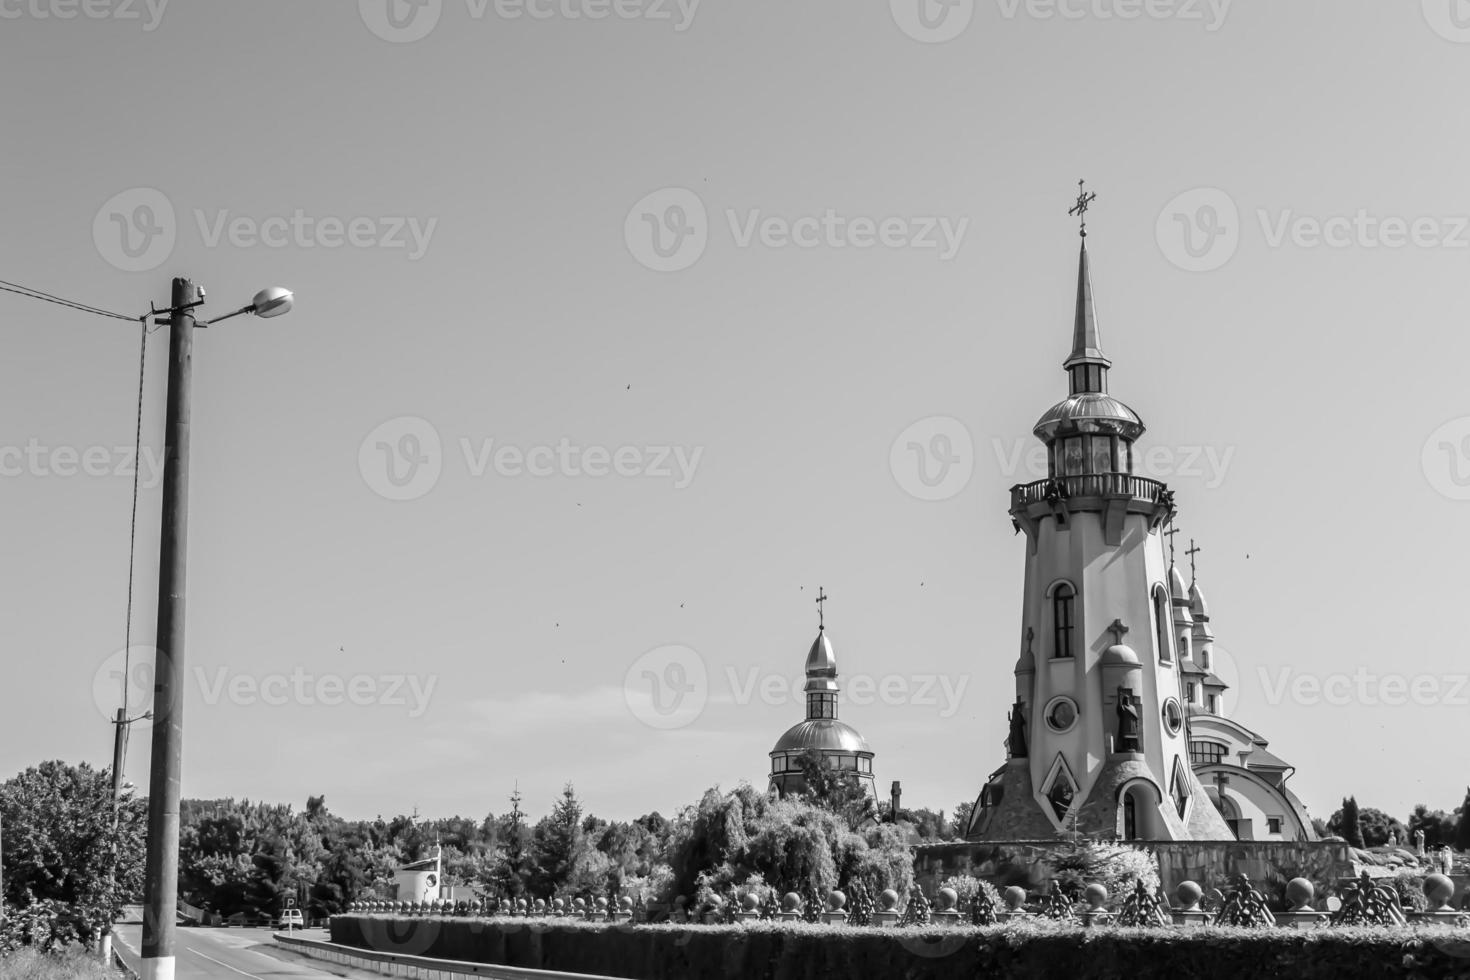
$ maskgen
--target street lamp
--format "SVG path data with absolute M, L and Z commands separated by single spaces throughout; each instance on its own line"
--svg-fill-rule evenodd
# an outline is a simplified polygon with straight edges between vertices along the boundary
M 170 332 L 159 575 L 155 681 L 150 769 L 144 918 L 141 949 L 143 980 L 174 980 L 179 834 L 180 767 L 182 747 L 182 695 L 184 678 L 185 600 L 188 476 L 193 329 L 210 323 L 197 323 L 193 311 L 204 303 L 204 291 L 187 278 L 174 278 L 169 309 L 151 311 L 156 321 L 170 325 Z M 288 289 L 272 288 L 257 293 L 251 303 L 211 322 L 217 322 L 245 313 L 272 318 L 290 311 L 294 297 Z

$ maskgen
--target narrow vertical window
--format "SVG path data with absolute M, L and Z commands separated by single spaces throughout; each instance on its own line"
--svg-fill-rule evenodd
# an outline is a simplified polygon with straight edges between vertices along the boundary
M 1075 593 L 1071 585 L 1063 584 L 1057 587 L 1053 595 L 1054 649 L 1053 657 L 1058 658 L 1069 658 L 1073 656 L 1074 607 Z
M 1156 625 L 1156 640 L 1158 647 L 1158 658 L 1160 663 L 1171 664 L 1173 660 L 1171 647 L 1172 633 L 1170 622 L 1170 607 L 1166 590 L 1157 586 L 1154 592 Z

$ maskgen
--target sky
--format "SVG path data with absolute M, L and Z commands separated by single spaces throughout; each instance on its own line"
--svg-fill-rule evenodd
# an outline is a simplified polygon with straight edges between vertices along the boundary
M 295 291 L 289 316 L 236 318 L 195 334 L 182 793 L 303 803 L 312 794 L 346 817 L 503 813 L 516 787 L 537 814 L 571 781 L 588 810 L 611 819 L 678 810 L 711 786 L 764 785 L 771 745 L 803 713 L 799 674 L 817 625 L 817 588 L 848 696 L 840 711 L 872 744 L 879 791 L 901 780 L 905 805 L 953 810 L 1001 763 L 1019 641 L 1024 540 L 1012 534 L 1008 487 L 1036 479 L 1032 424 L 1064 392 L 1076 274 L 1076 181 L 1095 193 L 1087 243 L 1112 390 L 1147 421 L 1144 474 L 1170 483 L 1211 609 L 1230 711 L 1298 769 L 1290 785 L 1324 819 L 1346 794 L 1394 814 L 1459 805 L 1468 768 L 1463 556 L 1470 548 L 1469 280 L 1470 4 L 1238 0 L 812 0 L 363 0 L 353 3 L 0 0 L 2 278 L 134 317 L 167 303 L 175 275 L 206 288 L 205 318 L 238 309 L 266 286 Z M 146 709 L 155 613 L 167 331 L 146 341 L 133 619 L 126 606 L 141 326 L 0 292 L 0 776 L 52 758 L 108 765 L 114 708 Z M 148 729 L 136 725 L 126 778 L 146 785 Z

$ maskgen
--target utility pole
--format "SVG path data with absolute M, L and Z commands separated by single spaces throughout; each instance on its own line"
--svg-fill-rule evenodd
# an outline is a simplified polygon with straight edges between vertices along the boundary
M 177 897 L 181 755 L 182 751 L 188 475 L 193 331 L 196 323 L 193 311 L 202 301 L 199 289 L 187 278 L 174 278 L 168 315 L 170 332 L 159 575 L 155 679 L 148 810 L 145 903 L 141 951 L 144 980 L 174 980 Z

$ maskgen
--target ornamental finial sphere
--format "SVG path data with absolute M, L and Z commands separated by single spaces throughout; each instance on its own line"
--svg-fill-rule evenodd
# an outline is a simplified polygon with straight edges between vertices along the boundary
M 879 899 L 881 910 L 886 912 L 895 911 L 899 902 L 899 894 L 893 889 L 886 889 L 880 894 Z
M 1191 880 L 1185 880 L 1178 885 L 1175 892 L 1176 901 L 1186 910 L 1196 910 L 1203 895 L 1203 890 L 1199 884 Z
M 782 899 L 782 912 L 795 912 L 799 910 L 801 906 L 801 897 L 795 892 L 787 892 Z
M 1101 907 L 1106 901 L 1108 897 L 1108 892 L 1105 886 L 1099 883 L 1094 882 L 1087 885 L 1084 890 L 1084 898 L 1092 908 L 1096 908 Z
M 1315 887 L 1311 881 L 1305 878 L 1297 877 L 1290 880 L 1286 885 L 1285 896 L 1289 908 L 1295 910 L 1309 907 L 1315 895 Z
M 946 912 L 954 910 L 958 902 L 958 893 L 953 887 L 942 887 L 936 894 L 937 911 Z
M 1026 900 L 1026 893 L 1025 889 L 1017 885 L 1013 885 L 1006 888 L 1003 894 L 1003 900 L 1010 911 L 1018 911 Z
M 826 903 L 828 911 L 834 912 L 841 911 L 844 907 L 847 900 L 845 894 L 839 890 L 833 890 L 829 895 Z
M 1423 887 L 1424 892 L 1430 903 L 1432 911 L 1441 911 L 1447 909 L 1454 894 L 1455 888 L 1454 882 L 1447 876 L 1441 873 L 1435 873 L 1426 877 Z

